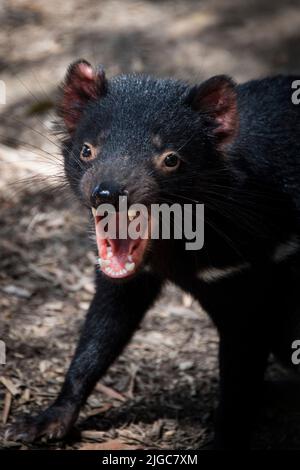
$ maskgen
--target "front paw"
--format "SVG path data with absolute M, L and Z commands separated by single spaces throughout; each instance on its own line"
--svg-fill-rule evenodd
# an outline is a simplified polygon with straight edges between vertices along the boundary
M 6 431 L 4 436 L 5 440 L 15 441 L 32 442 L 42 438 L 49 440 L 58 440 L 64 438 L 70 430 L 76 418 L 75 414 L 71 414 L 61 407 L 56 407 L 54 406 L 49 408 L 40 414 L 34 417 L 25 417 L 20 421 L 9 427 Z

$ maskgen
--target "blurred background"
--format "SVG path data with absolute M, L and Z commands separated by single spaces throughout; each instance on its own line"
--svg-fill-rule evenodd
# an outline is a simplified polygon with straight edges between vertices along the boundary
M 219 0 L 153 1 L 51 0 L 2 0 L 0 6 L 0 78 L 6 89 L 6 105 L 0 104 L 0 339 L 7 343 L 7 365 L 0 365 L 0 431 L 22 414 L 36 410 L 53 400 L 61 384 L 78 336 L 78 331 L 93 293 L 94 251 L 87 232 L 87 219 L 69 193 L 63 189 L 63 175 L 57 137 L 53 133 L 54 105 L 57 88 L 70 62 L 80 58 L 105 66 L 108 77 L 121 72 L 139 72 L 180 78 L 195 83 L 218 73 L 230 74 L 238 82 L 277 73 L 300 73 L 300 0 Z M 165 448 L 201 448 L 211 441 L 213 413 L 217 398 L 218 383 L 216 334 L 205 314 L 190 297 L 169 286 L 163 297 L 148 315 L 127 350 L 97 387 L 84 410 L 76 432 L 66 443 L 36 444 L 30 447 L 97 449 L 146 447 Z M 275 364 L 270 363 L 265 403 L 255 442 L 257 448 L 300 448 L 300 418 L 299 385 Z M 29 447 L 2 441 L 0 447 Z

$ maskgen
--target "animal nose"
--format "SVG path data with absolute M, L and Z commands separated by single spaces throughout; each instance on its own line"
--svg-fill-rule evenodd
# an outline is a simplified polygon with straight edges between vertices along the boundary
M 119 197 L 127 195 L 127 191 L 122 188 L 117 184 L 108 182 L 104 182 L 97 185 L 92 192 L 91 198 L 91 202 L 93 207 L 97 208 L 100 204 L 107 203 L 117 206 L 119 202 Z

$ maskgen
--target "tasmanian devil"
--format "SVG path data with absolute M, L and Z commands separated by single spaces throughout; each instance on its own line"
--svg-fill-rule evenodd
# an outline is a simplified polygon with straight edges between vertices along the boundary
M 299 277 L 300 262 L 299 235 L 300 203 L 300 108 L 292 98 L 297 77 L 281 76 L 252 81 L 238 85 L 228 76 L 216 76 L 195 86 L 171 79 L 158 79 L 141 75 L 120 75 L 107 80 L 102 68 L 94 69 L 87 61 L 81 60 L 70 66 L 63 84 L 59 106 L 60 128 L 64 133 L 62 144 L 66 176 L 75 194 L 90 211 L 91 220 L 98 221 L 97 208 L 105 202 L 117 207 L 120 197 L 127 196 L 129 205 L 143 203 L 148 209 L 154 204 L 189 204 L 193 212 L 197 203 L 204 203 L 205 240 L 202 249 L 187 250 L 184 238 L 154 239 L 150 237 L 109 239 L 97 231 L 97 242 L 100 266 L 96 273 L 96 292 L 88 312 L 79 343 L 59 396 L 49 408 L 38 416 L 17 424 L 8 431 L 7 437 L 29 441 L 45 436 L 49 438 L 60 438 L 66 435 L 77 418 L 80 410 L 95 384 L 121 352 L 167 280 L 171 281 L 196 298 L 208 313 L 219 332 L 220 402 L 216 413 L 215 446 L 219 448 L 248 445 L 255 414 L 259 406 L 260 391 L 269 355 L 273 352 L 287 367 L 296 368 L 291 362 L 292 342 L 300 336 Z M 115 221 L 121 215 L 117 208 Z M 136 215 L 129 212 L 130 221 Z

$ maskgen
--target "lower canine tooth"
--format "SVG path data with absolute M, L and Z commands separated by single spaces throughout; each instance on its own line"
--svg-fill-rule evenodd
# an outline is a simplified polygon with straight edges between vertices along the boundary
M 131 271 L 134 270 L 135 266 L 135 263 L 133 262 L 131 263 L 127 263 L 126 262 L 125 267 L 127 271 Z
M 96 217 L 96 209 L 93 207 L 91 208 L 93 216 Z

